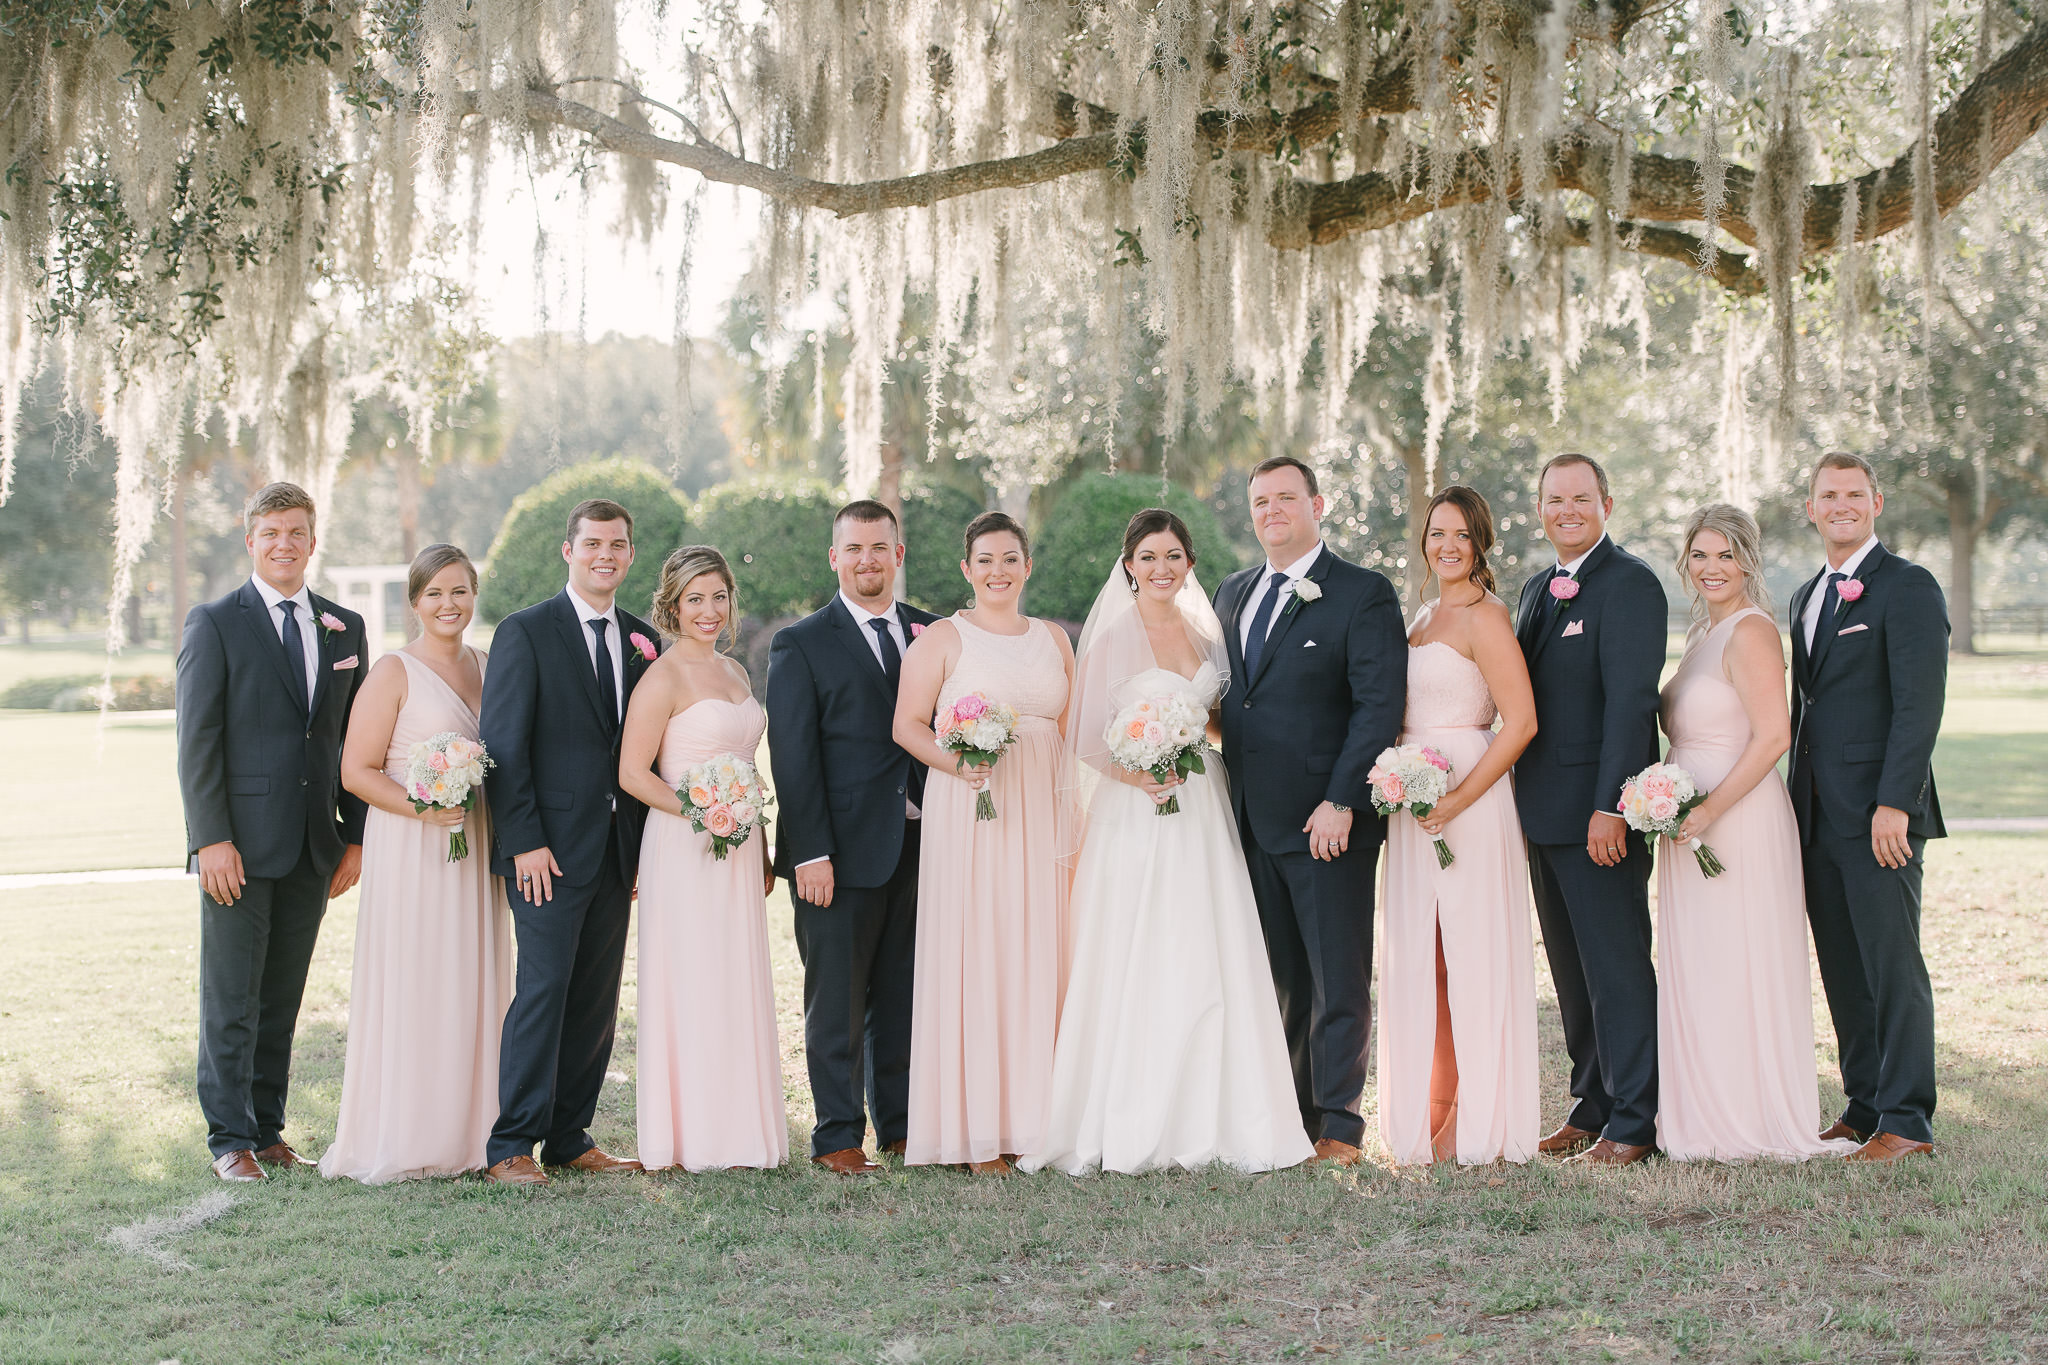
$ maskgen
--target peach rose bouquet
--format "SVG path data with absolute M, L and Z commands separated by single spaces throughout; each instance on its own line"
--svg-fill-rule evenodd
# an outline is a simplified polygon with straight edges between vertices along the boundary
M 1147 773 L 1159 783 L 1205 771 L 1204 752 L 1207 712 L 1181 693 L 1137 699 L 1118 713 L 1107 725 L 1104 736 L 1112 762 L 1129 771 Z M 1179 813 L 1177 792 L 1155 806 L 1158 815 Z
M 1708 798 L 1709 793 L 1700 789 L 1695 777 L 1682 767 L 1671 763 L 1658 763 L 1649 766 L 1623 785 L 1620 812 L 1630 828 L 1653 836 L 1661 835 L 1692 849 L 1702 874 L 1710 879 L 1725 870 L 1712 849 L 1699 839 L 1680 840 L 1677 835 L 1687 815 Z
M 416 812 L 432 809 L 474 809 L 481 796 L 484 773 L 495 765 L 482 744 L 456 732 L 442 732 L 412 745 L 408 752 L 406 780 L 403 784 Z M 469 855 L 466 824 L 450 831 L 447 862 L 460 861 Z
M 1383 750 L 1368 774 L 1374 808 L 1385 816 L 1404 810 L 1419 818 L 1426 818 L 1449 790 L 1454 770 L 1449 760 L 1434 747 L 1417 744 L 1405 744 Z M 1444 838 L 1432 840 L 1440 868 L 1451 866 L 1455 859 Z
M 956 755 L 956 767 L 962 769 L 971 764 L 994 765 L 1015 739 L 1019 719 L 1013 709 L 978 692 L 971 692 L 961 696 L 935 717 L 935 735 L 941 748 Z M 977 794 L 976 820 L 994 820 L 997 814 L 990 791 L 985 788 Z
M 744 845 L 761 821 L 772 799 L 765 791 L 753 762 L 726 752 L 689 768 L 677 793 L 682 805 L 682 815 L 696 831 L 710 836 L 714 858 L 723 862 L 731 849 Z

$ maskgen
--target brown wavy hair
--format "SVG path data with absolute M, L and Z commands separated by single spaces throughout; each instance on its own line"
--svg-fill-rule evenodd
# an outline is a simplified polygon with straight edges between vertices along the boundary
M 407 579 L 407 602 L 416 608 L 424 592 L 436 576 L 449 566 L 459 564 L 467 571 L 473 595 L 478 587 L 478 573 L 469 555 L 459 547 L 444 542 L 424 547 L 409 565 Z
M 1120 560 L 1128 586 L 1135 593 L 1138 586 L 1129 566 L 1140 544 L 1149 537 L 1160 532 L 1169 532 L 1178 540 L 1186 555 L 1189 566 L 1193 568 L 1197 559 L 1190 532 L 1182 519 L 1169 510 L 1161 508 L 1146 508 L 1134 514 L 1127 526 Z
M 728 625 L 720 636 L 736 642 L 739 611 L 735 579 L 727 559 L 717 548 L 694 544 L 673 550 L 664 560 L 650 606 L 649 621 L 669 640 L 681 637 L 680 598 L 690 582 L 707 574 L 717 574 L 728 589 L 729 603 Z
M 1002 533 L 1012 534 L 1018 539 L 1024 558 L 1028 561 L 1031 556 L 1029 539 L 1023 525 L 1015 518 L 1001 511 L 986 511 L 976 517 L 967 525 L 963 536 L 964 558 L 971 559 L 976 541 L 986 535 Z
M 1425 581 L 1434 576 L 1427 550 L 1427 537 L 1431 518 L 1438 507 L 1447 504 L 1456 508 L 1464 519 L 1474 552 L 1474 564 L 1469 578 L 1486 592 L 1497 594 L 1498 588 L 1488 555 L 1495 542 L 1495 528 L 1489 505 L 1481 493 L 1467 486 L 1451 485 L 1439 491 L 1429 500 L 1419 524 L 1418 552 L 1424 567 Z

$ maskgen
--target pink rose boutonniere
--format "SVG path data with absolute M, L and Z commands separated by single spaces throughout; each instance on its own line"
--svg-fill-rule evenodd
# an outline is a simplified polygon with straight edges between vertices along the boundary
M 321 612 L 317 618 L 324 635 L 328 637 L 345 632 L 347 628 L 346 623 L 332 612 Z
M 629 636 L 629 641 L 643 660 L 650 663 L 656 660 L 658 656 L 658 652 L 652 641 L 642 634 L 635 632 Z
M 923 623 L 912 623 L 910 626 L 910 633 L 913 640 L 921 636 L 924 632 L 926 628 Z
M 1570 602 L 1579 594 L 1581 585 L 1575 578 L 1569 575 L 1562 575 L 1552 579 L 1549 585 L 1549 593 L 1560 602 Z
M 1864 592 L 1865 585 L 1862 581 L 1851 578 L 1839 582 L 1836 586 L 1836 590 L 1841 600 L 1845 603 L 1852 603 L 1860 599 Z

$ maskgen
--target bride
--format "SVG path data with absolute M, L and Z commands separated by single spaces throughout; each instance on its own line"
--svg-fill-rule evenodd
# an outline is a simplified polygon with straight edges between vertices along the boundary
M 1121 709 L 1140 699 L 1183 693 L 1212 716 L 1228 681 L 1221 627 L 1193 574 L 1195 555 L 1185 524 L 1171 512 L 1150 508 L 1132 517 L 1117 566 L 1097 599 L 1081 636 L 1066 742 L 1078 824 L 1071 912 L 1075 942 L 1055 1051 L 1051 1108 L 1044 1146 L 1020 1163 L 1025 1171 L 1053 1167 L 1069 1174 L 1225 1164 L 1247 1172 L 1301 1164 L 1314 1154 L 1303 1130 L 1278 1007 L 1219 753 L 1204 754 L 1206 772 L 1163 784 L 1112 763 L 1104 732 Z M 1154 810 L 1177 796 L 1177 814 Z

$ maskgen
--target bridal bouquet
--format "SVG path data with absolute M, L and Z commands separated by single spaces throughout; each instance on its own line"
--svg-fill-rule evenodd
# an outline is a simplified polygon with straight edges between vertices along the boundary
M 677 793 L 683 807 L 682 814 L 697 832 L 710 835 L 714 858 L 723 862 L 730 850 L 744 844 L 761 821 L 764 805 L 769 802 L 753 762 L 726 752 L 689 768 Z
M 963 694 L 935 719 L 935 732 L 940 747 L 957 755 L 956 767 L 963 769 L 970 764 L 995 764 L 1015 738 L 1019 719 L 1013 709 L 978 692 Z M 985 788 L 977 794 L 976 820 L 993 820 L 997 814 L 990 791 Z
M 1418 818 L 1427 817 L 1448 791 L 1453 773 L 1450 761 L 1434 747 L 1408 743 L 1382 751 L 1368 775 L 1375 809 L 1385 816 L 1404 809 Z M 1445 840 L 1436 837 L 1433 844 L 1440 868 L 1451 866 L 1455 859 Z
M 481 795 L 483 776 L 495 764 L 481 743 L 455 732 L 442 732 L 414 744 L 409 750 L 405 786 L 416 813 L 434 809 L 474 809 Z M 466 827 L 457 827 L 450 831 L 447 861 L 452 862 L 467 858 L 469 851 Z
M 1115 715 L 1103 734 L 1113 761 L 1128 771 L 1148 773 L 1157 783 L 1205 771 L 1204 754 L 1207 712 L 1179 693 L 1137 700 Z M 1154 807 L 1157 814 L 1166 815 L 1180 812 L 1176 793 Z
M 1679 831 L 1688 813 L 1705 801 L 1710 793 L 1700 790 L 1697 781 L 1686 769 L 1671 763 L 1659 763 L 1650 765 L 1623 785 L 1620 812 L 1629 827 L 1653 836 L 1662 835 L 1692 849 L 1702 874 L 1710 879 L 1725 870 L 1713 851 L 1701 839 L 1679 839 Z

